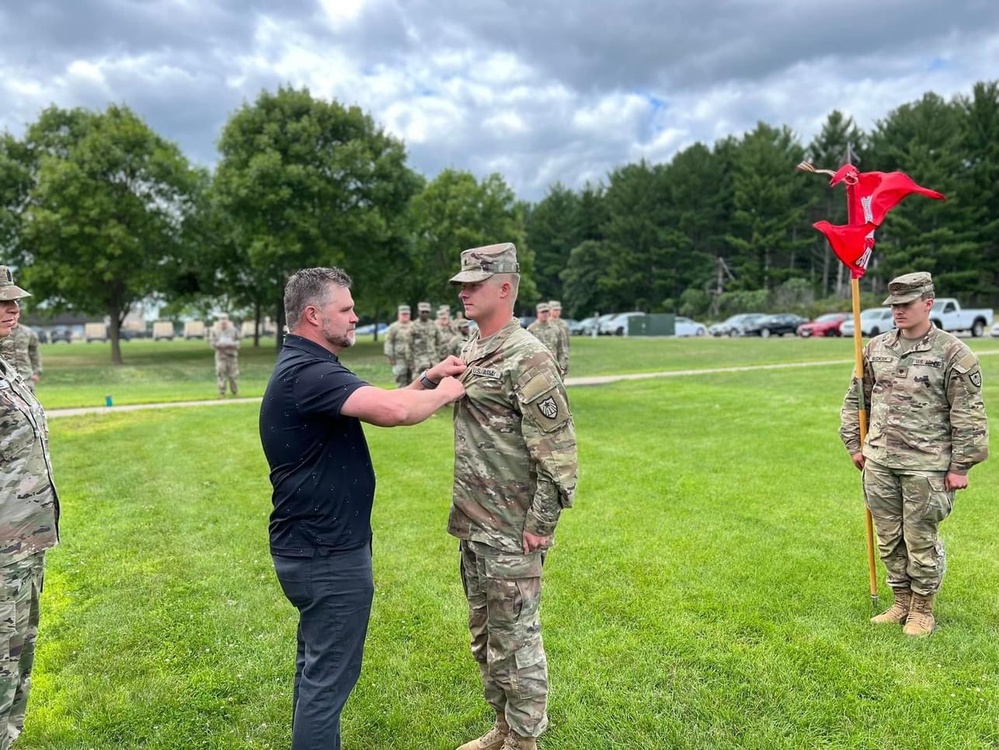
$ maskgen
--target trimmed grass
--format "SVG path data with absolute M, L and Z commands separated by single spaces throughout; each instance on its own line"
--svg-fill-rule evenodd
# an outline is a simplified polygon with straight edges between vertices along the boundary
M 582 464 L 576 507 L 565 513 L 546 571 L 543 619 L 551 672 L 551 728 L 542 742 L 544 749 L 986 747 L 999 744 L 997 614 L 999 461 L 977 467 L 944 528 L 950 567 L 938 608 L 941 629 L 929 640 L 907 640 L 897 628 L 871 628 L 859 478 L 838 441 L 838 410 L 851 368 L 849 363 L 798 369 L 716 373 L 571 389 Z M 32 700 L 20 750 L 224 749 L 288 747 L 296 617 L 276 582 L 267 550 L 269 483 L 257 436 L 255 404 L 126 412 L 51 420 L 53 456 L 63 506 L 62 545 L 50 553 Z M 451 478 L 451 419 L 446 409 L 421 426 L 392 429 L 366 428 L 380 482 L 374 513 L 376 594 L 362 678 L 344 714 L 345 747 L 354 750 L 451 750 L 490 723 L 468 647 L 455 541 L 445 533 Z M 850 360 L 848 341 L 652 341 L 603 339 L 574 346 L 574 374 L 598 371 L 616 357 L 624 369 L 681 369 L 769 363 L 775 357 Z M 201 352 L 172 341 L 140 353 L 151 372 L 175 372 L 173 383 L 193 388 Z M 46 384 L 84 391 L 92 364 L 80 359 L 62 375 L 55 355 L 47 360 Z M 982 358 L 994 426 L 999 395 L 999 356 Z M 382 367 L 372 345 L 351 351 L 351 366 Z M 146 396 L 158 380 L 150 375 L 134 392 Z

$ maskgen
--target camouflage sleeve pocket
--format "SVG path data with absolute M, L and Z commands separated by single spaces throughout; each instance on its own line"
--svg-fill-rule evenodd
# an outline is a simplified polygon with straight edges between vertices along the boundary
M 522 412 L 544 433 L 552 432 L 562 427 L 571 417 L 564 391 L 561 387 L 554 372 L 541 371 L 534 375 L 521 387 L 517 388 L 517 396 L 522 406 Z
M 534 552 L 528 555 L 518 554 L 504 554 L 483 556 L 486 577 L 491 579 L 512 580 L 541 577 L 543 568 L 543 560 L 540 552 Z

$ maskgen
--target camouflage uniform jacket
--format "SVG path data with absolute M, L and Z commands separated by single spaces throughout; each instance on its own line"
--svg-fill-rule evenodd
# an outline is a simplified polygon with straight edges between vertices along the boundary
M 443 326 L 438 323 L 436 324 L 441 336 L 440 343 L 438 350 L 438 360 L 443 359 L 451 353 L 452 346 L 452 342 L 455 336 L 460 335 L 457 326 L 453 321 L 450 321 L 447 326 Z
M 12 329 L 11 334 L 0 341 L 0 355 L 15 367 L 26 383 L 30 383 L 33 375 L 42 373 L 42 367 L 39 352 L 39 339 L 37 333 L 29 327 L 20 324 Z
M 461 539 L 483 543 L 502 551 L 523 554 L 522 535 L 524 530 L 543 537 L 553 534 L 562 509 L 572 505 L 577 481 L 577 453 L 574 426 L 561 376 L 549 351 L 513 319 L 496 334 L 483 341 L 476 332 L 464 348 L 462 356 L 468 367 L 461 377 L 467 395 L 455 403 L 454 415 L 455 457 L 453 497 L 448 532 Z
M 562 337 L 559 327 L 554 323 L 550 321 L 546 323 L 536 321 L 531 323 L 527 330 L 546 346 L 555 358 L 560 370 L 564 372 L 563 361 L 567 365 L 567 359 L 564 353 Z
M 434 320 L 423 321 L 414 319 L 411 323 L 407 332 L 407 337 L 413 370 L 429 367 L 440 360 L 439 353 L 444 342 L 443 333 Z
M 225 360 L 234 361 L 238 358 L 238 351 L 240 344 L 240 332 L 235 326 L 231 325 L 227 329 L 223 330 L 218 327 L 212 328 L 209 337 L 209 344 L 215 351 L 216 362 L 225 361 Z
M 58 526 L 59 506 L 49 453 L 47 425 L 43 409 L 35 397 L 26 387 L 17 372 L 6 361 L 0 360 L 0 567 L 13 564 L 58 544 Z
M 962 474 L 988 457 L 988 423 L 981 395 L 982 377 L 978 358 L 964 343 L 952 335 L 934 327 L 906 352 L 897 330 L 874 338 L 865 346 L 863 385 L 865 403 L 869 405 L 870 425 L 863 449 L 865 457 L 890 468 L 956 472 Z M 856 384 L 855 377 L 841 409 L 841 439 L 851 455 L 861 450 Z
M 386 332 L 383 347 L 383 351 L 390 365 L 405 364 L 410 361 L 409 352 L 408 329 L 412 322 L 404 322 L 397 320 L 390 325 Z

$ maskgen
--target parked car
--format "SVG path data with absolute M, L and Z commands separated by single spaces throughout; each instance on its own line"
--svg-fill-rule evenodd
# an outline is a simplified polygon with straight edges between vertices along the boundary
M 861 335 L 872 337 L 896 328 L 890 307 L 879 307 L 877 308 L 868 308 L 860 313 Z M 842 336 L 854 336 L 854 323 L 851 316 L 841 324 L 840 331 Z
M 807 322 L 798 327 L 797 334 L 802 337 L 826 337 L 841 336 L 840 327 L 843 322 L 852 317 L 852 313 L 830 313 L 819 316 L 816 320 Z
M 761 313 L 744 313 L 731 316 L 724 321 L 710 326 L 709 331 L 713 336 L 728 336 L 732 337 L 741 335 L 745 326 L 759 318 L 766 317 Z
M 63 342 L 67 343 L 71 343 L 73 339 L 72 330 L 66 326 L 57 326 L 50 330 L 49 336 L 51 343 Z
M 599 333 L 602 335 L 612 335 L 621 336 L 627 333 L 628 329 L 628 318 L 639 316 L 644 316 L 645 313 L 637 311 L 631 311 L 617 314 L 610 317 L 601 323 Z
M 107 325 L 102 322 L 84 323 L 84 337 L 87 344 L 96 341 L 104 342 L 108 341 L 108 334 Z
M 591 316 L 580 321 L 574 326 L 570 325 L 570 331 L 571 335 L 592 335 L 597 328 L 598 324 L 598 316 Z
M 355 334 L 360 335 L 373 335 L 376 331 L 376 324 L 368 324 L 355 329 Z M 377 323 L 377 333 L 380 334 L 387 330 L 388 326 L 386 323 Z
M 537 320 L 536 316 L 524 315 L 519 318 L 521 326 L 526 329 L 533 323 Z
M 686 317 L 679 316 L 675 318 L 675 333 L 676 337 L 706 336 L 708 331 L 705 325 L 692 320 Z
M 805 318 L 794 314 L 775 314 L 756 319 L 744 327 L 743 336 L 759 336 L 765 338 L 776 335 L 794 335 L 798 327 L 804 323 L 808 322 Z
M 999 323 L 995 323 L 997 324 L 994 324 L 991 330 L 990 335 L 993 337 L 999 338 Z
M 959 302 L 953 298 L 937 298 L 930 311 L 930 320 L 936 327 L 950 332 L 961 331 L 970 331 L 973 337 L 979 337 L 983 335 L 985 330 L 993 324 L 994 316 L 994 310 L 985 308 L 975 309 L 962 308 Z
M 38 338 L 39 343 L 48 343 L 49 339 L 48 332 L 43 329 L 35 328 L 35 331 Z

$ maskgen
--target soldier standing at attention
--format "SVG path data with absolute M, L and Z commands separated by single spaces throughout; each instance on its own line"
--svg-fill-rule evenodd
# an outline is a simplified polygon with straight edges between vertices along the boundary
M 36 332 L 29 327 L 22 324 L 18 321 L 10 335 L 0 341 L 0 355 L 20 373 L 26 387 L 35 393 L 35 385 L 39 380 L 42 369 L 39 347 L 39 338 Z
M 454 414 L 455 456 L 453 499 L 447 531 L 460 539 L 460 568 L 468 604 L 472 654 L 479 667 L 486 700 L 495 712 L 495 724 L 486 734 L 461 746 L 459 750 L 532 750 L 547 726 L 548 671 L 541 634 L 540 613 L 542 566 L 562 510 L 572 505 L 577 479 L 577 455 L 574 425 L 557 365 L 547 348 L 521 327 L 513 314 L 520 278 L 515 245 L 506 243 L 463 251 L 461 271 L 449 281 L 462 287 L 459 295 L 466 316 L 478 323 L 478 330 L 464 348 L 466 397 L 456 403 Z
M 447 354 L 460 357 L 465 343 L 469 340 L 470 334 L 470 325 L 467 319 L 462 318 L 457 321 L 457 327 L 458 331 L 450 340 Z
M 559 328 L 562 338 L 562 342 L 559 354 L 556 358 L 564 376 L 568 373 L 571 341 L 571 336 L 568 325 L 561 318 L 562 307 L 560 301 L 552 299 L 549 303 L 551 314 L 551 323 Z
M 537 320 L 529 325 L 527 330 L 546 346 L 555 359 L 561 373 L 561 360 L 565 358 L 562 354 L 562 342 L 560 329 L 551 322 L 549 302 L 541 302 L 536 305 Z
M 928 318 L 935 296 L 930 273 L 918 272 L 897 277 L 888 284 L 889 296 L 883 304 L 891 305 L 897 329 L 872 339 L 864 349 L 863 397 L 870 410 L 870 426 L 864 445 L 860 444 L 856 377 L 847 393 L 841 413 L 841 436 L 855 466 L 863 471 L 864 494 L 876 528 L 880 555 L 887 571 L 887 581 L 895 596 L 890 609 L 871 619 L 876 624 L 904 624 L 903 633 L 912 636 L 930 636 L 935 626 L 933 606 L 945 572 L 945 552 L 937 527 L 951 512 L 955 491 L 968 487 L 968 470 L 988 457 L 988 423 L 981 395 L 982 377 L 978 358 L 962 341 L 933 325 Z
M 390 325 L 386 332 L 383 348 L 384 353 L 391 367 L 395 383 L 397 388 L 405 388 L 413 381 L 414 374 L 411 369 L 411 358 L 408 348 L 408 329 L 411 324 L 411 309 L 409 305 L 402 304 L 397 309 L 397 320 Z
M 232 324 L 227 314 L 221 314 L 218 319 L 217 326 L 212 329 L 209 339 L 209 343 L 215 351 L 215 359 L 217 382 L 220 398 L 225 398 L 227 381 L 232 397 L 237 396 L 239 372 L 238 361 L 238 353 L 240 345 L 240 333 Z
M 414 373 L 426 370 L 439 360 L 444 343 L 443 334 L 434 321 L 430 319 L 431 306 L 429 302 L 419 302 L 418 307 L 419 318 L 412 322 L 408 331 L 409 335 L 408 343 L 412 359 Z
M 453 338 L 458 332 L 457 326 L 452 321 L 450 315 L 450 306 L 443 305 L 438 308 L 437 314 L 436 323 L 441 332 L 442 340 L 441 349 L 438 356 L 442 357 L 446 356 L 450 351 L 450 346 Z
M 0 494 L 0 748 L 8 748 L 20 734 L 24 724 L 39 618 L 39 599 L 43 584 L 45 551 L 58 544 L 59 505 L 50 459 L 44 410 L 13 367 L 0 358 L 0 474 L 3 478 Z M 31 295 L 15 285 L 9 268 L 0 265 L 0 338 L 8 337 L 17 321 L 19 311 L 17 299 Z

